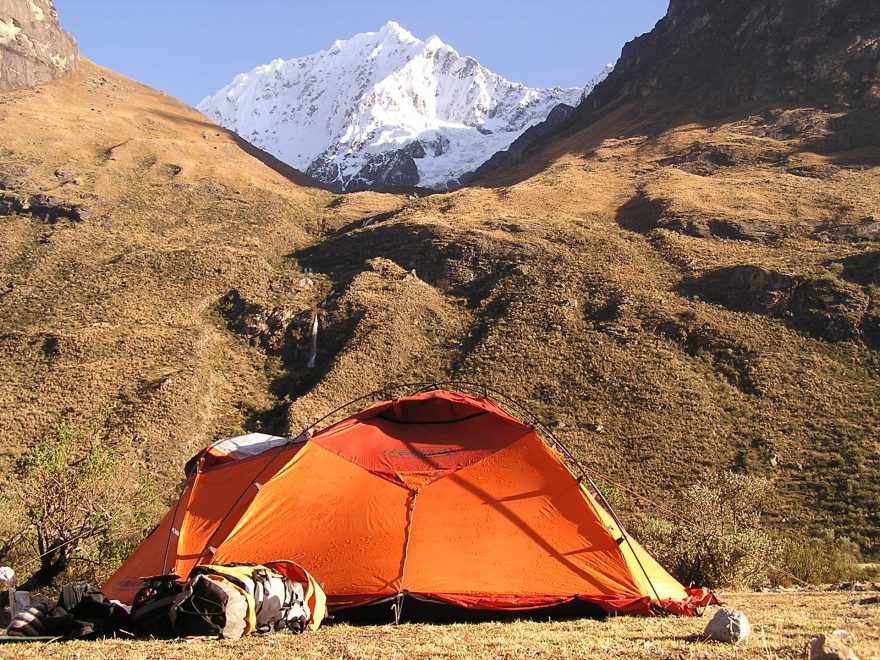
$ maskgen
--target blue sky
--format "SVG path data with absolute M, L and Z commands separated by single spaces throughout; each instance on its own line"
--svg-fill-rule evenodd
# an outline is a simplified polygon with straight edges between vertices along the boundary
M 193 104 L 227 84 L 235 75 L 276 58 L 302 57 L 329 47 L 335 39 L 346 39 L 360 32 L 375 31 L 388 20 L 394 20 L 423 40 L 434 34 L 463 54 L 472 56 L 486 67 L 510 80 L 533 86 L 581 86 L 607 63 L 616 61 L 623 43 L 651 29 L 665 13 L 669 0 L 446 0 L 442 3 L 419 0 L 56 0 L 62 24 L 77 40 L 86 58 Z

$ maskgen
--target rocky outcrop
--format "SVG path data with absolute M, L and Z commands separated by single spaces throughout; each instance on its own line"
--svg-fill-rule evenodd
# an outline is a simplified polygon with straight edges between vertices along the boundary
M 16 214 L 25 214 L 52 224 L 65 220 L 77 222 L 91 220 L 94 216 L 93 211 L 78 204 L 71 203 L 53 195 L 41 194 L 35 195 L 28 198 L 14 194 L 0 193 L 0 216 Z
M 578 110 L 581 117 L 618 101 L 649 97 L 652 102 L 665 104 L 686 103 L 696 111 L 710 112 L 758 102 L 786 102 L 841 107 L 879 98 L 880 88 L 880 4 L 858 0 L 671 0 L 667 14 L 651 32 L 627 43 L 612 74 L 594 90 Z
M 50 81 L 76 69 L 79 58 L 78 48 L 72 37 L 62 29 L 58 21 L 57 12 L 51 0 L 0 0 L 0 91 L 26 87 Z
M 794 276 L 750 265 L 740 265 L 716 269 L 681 285 L 682 293 L 696 296 L 734 311 L 756 313 L 780 319 L 790 327 L 813 337 L 833 342 L 848 340 L 860 341 L 872 348 L 879 348 L 877 342 L 880 337 L 880 321 L 872 305 L 872 292 L 836 278 Z
M 218 311 L 227 324 L 228 329 L 246 338 L 250 345 L 258 347 L 270 355 L 279 357 L 288 362 L 300 357 L 314 317 L 314 311 L 287 306 L 267 308 L 243 299 L 238 290 L 232 289 L 219 300 Z
M 575 133 L 624 104 L 636 103 L 632 112 L 644 115 L 654 113 L 668 119 L 676 112 L 716 116 L 741 108 L 805 105 L 847 112 L 844 116 L 834 119 L 817 150 L 832 151 L 880 141 L 875 109 L 880 101 L 880 3 L 861 0 L 671 0 L 667 13 L 650 32 L 626 44 L 612 72 L 561 122 L 532 129 L 546 134 L 538 142 Z M 481 177 L 520 158 L 492 159 L 478 170 Z M 710 161 L 710 168 L 724 164 Z
M 402 149 L 381 153 L 370 157 L 357 173 L 342 187 L 337 187 L 338 191 L 353 192 L 365 190 L 388 191 L 414 187 L 418 185 L 420 177 L 414 158 L 423 157 L 425 153 L 419 142 L 415 142 Z M 333 174 L 338 167 L 336 163 L 318 158 L 307 170 L 307 174 L 323 181 L 334 181 Z

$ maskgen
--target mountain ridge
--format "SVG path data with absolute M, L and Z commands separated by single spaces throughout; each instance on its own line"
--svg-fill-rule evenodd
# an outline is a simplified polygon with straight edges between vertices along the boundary
M 674 122 L 703 118 L 717 121 L 739 111 L 770 111 L 781 106 L 814 108 L 845 113 L 830 124 L 820 138 L 835 148 L 848 144 L 880 143 L 880 125 L 876 120 L 880 99 L 880 4 L 854 0 L 805 1 L 800 5 L 777 1 L 760 5 L 724 0 L 710 6 L 702 0 L 671 0 L 668 12 L 649 33 L 637 37 L 625 44 L 614 68 L 570 114 L 536 127 L 462 179 L 469 184 L 522 160 L 554 140 L 566 138 L 626 106 L 626 119 L 638 122 L 653 114 L 656 131 Z M 730 36 L 731 26 L 737 26 L 736 39 Z
M 197 105 L 203 113 L 289 164 L 340 190 L 375 189 L 416 186 L 443 190 L 457 185 L 457 178 L 512 141 L 529 126 L 543 120 L 558 103 L 576 104 L 582 97 L 583 89 L 536 89 L 508 81 L 482 67 L 474 58 L 462 56 L 434 35 L 423 42 L 391 20 L 377 31 L 355 35 L 311 56 L 289 60 L 278 59 L 236 77 L 230 84 Z M 608 73 L 604 71 L 587 85 L 591 85 Z

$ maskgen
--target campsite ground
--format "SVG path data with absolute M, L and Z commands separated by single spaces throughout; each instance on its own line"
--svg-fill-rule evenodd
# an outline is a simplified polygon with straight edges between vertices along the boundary
M 780 593 L 739 593 L 722 595 L 729 605 L 745 611 L 755 631 L 744 644 L 732 646 L 700 641 L 699 636 L 714 608 L 701 618 L 653 618 L 616 617 L 603 621 L 589 620 L 438 625 L 365 626 L 333 625 L 300 636 L 280 635 L 251 638 L 235 642 L 206 641 L 176 642 L 115 640 L 44 645 L 40 644 L 19 644 L 0 646 L 0 657 L 33 658 L 180 658 L 209 655 L 218 660 L 246 657 L 365 658 L 480 657 L 505 658 L 553 657 L 630 658 L 804 658 L 810 638 L 839 629 L 849 632 L 848 642 L 861 659 L 880 658 L 880 606 L 847 604 L 851 600 L 877 594 L 843 592 L 788 592 Z

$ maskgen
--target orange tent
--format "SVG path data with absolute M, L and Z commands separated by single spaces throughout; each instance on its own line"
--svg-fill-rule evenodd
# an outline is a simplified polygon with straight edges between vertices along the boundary
M 649 614 L 660 611 L 689 615 L 712 598 L 709 592 L 684 588 L 623 530 L 615 516 L 596 501 L 531 427 L 512 416 L 493 401 L 439 389 L 376 404 L 314 435 L 290 441 L 262 435 L 243 452 L 214 445 L 195 460 L 180 500 L 103 588 L 107 596 L 130 603 L 144 576 L 173 572 L 185 577 L 195 564 L 292 560 L 306 568 L 323 585 L 331 611 L 397 599 L 399 610 L 403 597 L 478 610 L 528 610 L 581 603 L 613 613 Z

